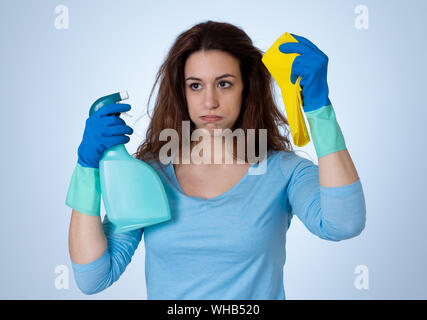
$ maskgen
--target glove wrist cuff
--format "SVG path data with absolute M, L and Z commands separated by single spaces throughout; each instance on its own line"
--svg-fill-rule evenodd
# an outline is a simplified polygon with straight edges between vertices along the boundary
M 95 216 L 100 216 L 101 193 L 99 169 L 95 168 L 81 166 L 78 162 L 73 172 L 66 199 L 65 204 L 78 211 L 85 214 Z
M 313 142 L 318 158 L 322 157 L 328 154 L 346 149 L 345 141 L 340 127 L 336 119 L 336 116 L 331 103 L 318 109 L 311 111 L 305 112 L 308 121 Z

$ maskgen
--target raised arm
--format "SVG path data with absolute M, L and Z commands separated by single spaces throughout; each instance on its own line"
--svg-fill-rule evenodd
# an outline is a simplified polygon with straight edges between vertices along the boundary
M 105 234 L 106 244 L 105 250 L 101 256 L 95 260 L 84 264 L 71 260 L 72 265 L 76 282 L 80 290 L 86 294 L 95 294 L 107 288 L 120 278 L 121 274 L 124 272 L 140 242 L 143 233 L 143 229 L 139 229 L 118 234 L 113 234 L 113 226 L 105 215 L 102 225 L 102 233 Z
M 282 169 L 285 175 L 289 180 L 286 191 L 290 207 L 292 213 L 296 215 L 310 231 L 314 234 L 325 240 L 338 241 L 355 237 L 361 233 L 365 226 L 366 214 L 366 209 L 363 191 L 360 179 L 346 185 L 335 187 L 326 187 L 319 184 L 319 168 L 311 160 L 295 156 L 283 161 Z

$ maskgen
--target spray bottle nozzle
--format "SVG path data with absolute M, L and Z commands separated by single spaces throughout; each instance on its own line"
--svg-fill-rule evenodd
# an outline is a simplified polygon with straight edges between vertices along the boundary
M 121 100 L 125 100 L 129 98 L 128 92 L 126 91 L 121 91 L 120 94 L 120 98 Z
M 122 91 L 118 94 L 120 94 L 120 98 L 121 100 L 125 100 L 129 98 L 128 92 L 126 91 Z M 126 112 L 122 112 L 124 113 L 122 113 L 120 114 L 126 116 L 130 118 L 134 117 Z

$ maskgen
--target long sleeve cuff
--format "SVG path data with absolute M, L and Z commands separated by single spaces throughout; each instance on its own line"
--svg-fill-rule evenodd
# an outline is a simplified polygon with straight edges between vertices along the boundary
M 360 179 L 350 184 L 338 187 L 325 187 L 320 185 L 320 193 L 322 216 L 322 231 L 332 240 L 342 240 L 355 237 L 361 233 L 365 226 L 366 218 L 366 206 L 361 182 Z
M 97 259 L 89 263 L 85 264 L 80 264 L 74 263 L 71 259 L 71 263 L 74 273 L 75 280 L 77 285 L 82 292 L 88 295 L 97 293 L 103 290 L 111 284 L 104 280 L 109 278 L 106 276 L 111 273 L 111 260 L 110 253 L 107 247 L 103 255 Z

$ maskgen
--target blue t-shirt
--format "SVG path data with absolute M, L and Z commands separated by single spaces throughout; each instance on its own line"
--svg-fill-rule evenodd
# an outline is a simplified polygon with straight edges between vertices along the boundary
M 338 241 L 358 236 L 365 227 L 366 211 L 364 195 L 360 179 L 348 185 L 337 187 L 324 187 L 319 184 L 318 166 L 311 161 L 292 152 L 270 151 L 264 161 L 265 174 L 252 174 L 248 172 L 230 189 L 217 197 L 206 199 L 185 195 L 178 182 L 172 164 L 150 163 L 160 176 L 166 190 L 172 213 L 172 220 L 121 234 L 112 234 L 112 224 L 105 215 L 103 222 L 104 231 L 108 242 L 107 249 L 101 257 L 89 264 L 77 264 L 71 261 L 77 285 L 86 294 L 97 293 L 107 288 L 120 277 L 129 263 L 143 235 L 145 244 L 145 274 L 148 299 L 207 300 L 244 300 L 285 299 L 283 272 L 286 256 L 286 233 L 295 214 L 311 232 L 321 238 L 332 241 Z M 252 164 L 251 169 L 260 168 L 261 164 Z

